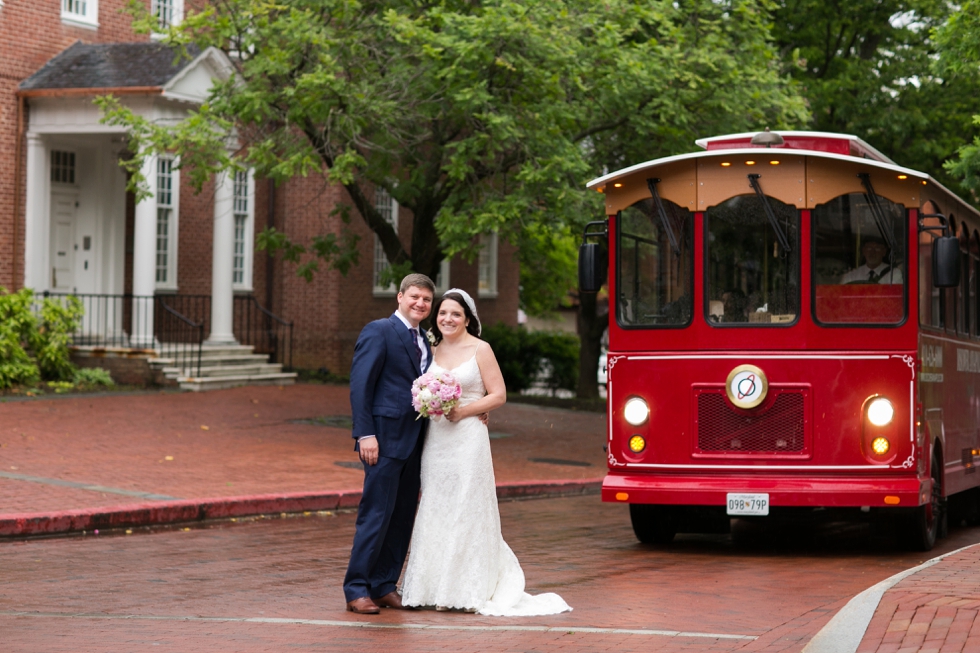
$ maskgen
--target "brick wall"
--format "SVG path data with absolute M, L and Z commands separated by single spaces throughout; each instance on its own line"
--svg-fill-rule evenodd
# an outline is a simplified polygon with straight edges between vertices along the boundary
M 351 229 L 359 235 L 359 264 L 344 277 L 337 271 L 320 271 L 309 284 L 295 275 L 295 264 L 275 264 L 274 310 L 286 319 L 295 321 L 294 366 L 313 369 L 324 367 L 336 374 L 348 374 L 356 340 L 365 323 L 390 315 L 397 306 L 395 296 L 374 296 L 373 291 L 374 235 L 357 212 L 352 209 Z M 344 188 L 327 186 L 321 178 L 292 179 L 277 190 L 276 225 L 297 242 L 307 243 L 314 234 L 340 233 L 340 219 L 329 215 L 337 202 L 351 204 Z M 502 321 L 511 325 L 516 324 L 518 301 L 518 270 L 512 245 L 501 241 L 498 250 L 498 298 L 477 300 L 481 317 L 487 324 Z M 450 283 L 466 290 L 476 297 L 478 274 L 476 263 L 470 264 L 459 260 L 451 262 Z M 412 215 L 402 207 L 399 217 L 399 235 L 403 243 L 410 243 Z

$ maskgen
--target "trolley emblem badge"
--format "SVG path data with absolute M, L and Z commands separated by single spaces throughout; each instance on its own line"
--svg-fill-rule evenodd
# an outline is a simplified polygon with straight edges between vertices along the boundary
M 757 366 L 746 364 L 735 367 L 729 374 L 726 383 L 726 391 L 729 401 L 738 408 L 749 409 L 757 407 L 765 400 L 768 390 L 768 381 L 764 372 Z

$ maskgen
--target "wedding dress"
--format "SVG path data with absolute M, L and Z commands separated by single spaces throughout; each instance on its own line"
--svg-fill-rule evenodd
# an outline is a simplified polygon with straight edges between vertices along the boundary
M 572 610 L 559 595 L 551 593 L 532 596 L 524 592 L 525 578 L 517 557 L 502 538 L 487 426 L 475 416 L 454 423 L 441 419 L 430 423 L 423 450 L 421 465 L 421 499 L 415 523 L 402 592 L 402 603 L 411 606 L 437 606 L 468 610 L 495 616 L 528 616 L 554 614 Z M 475 356 L 451 371 L 462 387 L 461 405 L 483 398 L 485 389 Z M 429 371 L 441 368 L 434 363 Z

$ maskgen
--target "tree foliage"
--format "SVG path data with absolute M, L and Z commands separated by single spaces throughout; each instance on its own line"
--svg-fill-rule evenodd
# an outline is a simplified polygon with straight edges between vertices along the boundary
M 253 166 L 257 174 L 281 181 L 297 175 L 321 174 L 345 189 L 351 205 L 376 234 L 395 273 L 416 270 L 434 277 L 444 256 L 473 256 L 479 234 L 496 232 L 521 248 L 523 306 L 531 313 L 554 307 L 574 284 L 574 245 L 584 223 L 603 217 L 602 195 L 584 190 L 588 179 L 625 165 L 691 149 L 697 137 L 733 131 L 798 127 L 809 119 L 804 100 L 781 71 L 781 60 L 771 41 L 772 0 L 215 0 L 200 12 L 189 11 L 181 26 L 168 30 L 168 41 L 182 46 L 217 47 L 229 54 L 237 70 L 233 79 L 214 85 L 209 101 L 178 124 L 153 124 L 109 97 L 101 100 L 108 121 L 128 126 L 135 157 L 126 163 L 137 185 L 143 152 L 173 150 L 198 186 L 216 171 L 236 166 Z M 339 270 L 354 263 L 355 240 L 343 215 L 325 226 L 319 243 L 293 243 L 286 233 L 266 232 L 258 242 L 298 263 L 298 272 L 310 278 L 321 261 Z M 603 316 L 596 314 L 595 302 L 586 302 L 579 390 L 593 396 Z M 405 243 L 374 206 L 373 191 L 382 187 L 413 215 L 411 242 Z M 155 22 L 132 0 L 146 29 Z
M 391 264 L 435 275 L 444 256 L 474 252 L 476 234 L 494 232 L 530 248 L 568 237 L 568 228 L 601 214 L 601 197 L 584 191 L 584 182 L 604 169 L 691 147 L 693 138 L 722 130 L 792 125 L 806 118 L 802 102 L 779 75 L 778 59 L 767 40 L 768 0 L 607 0 L 467 1 L 367 0 L 217 0 L 167 33 L 172 44 L 219 47 L 233 56 L 237 76 L 214 87 L 210 100 L 178 125 L 158 125 L 142 119 L 111 99 L 102 100 L 110 121 L 129 126 L 137 156 L 128 163 L 138 184 L 141 150 L 176 150 L 198 186 L 214 171 L 236 165 L 254 166 L 258 174 L 282 181 L 296 175 L 322 174 L 345 188 L 353 206 L 379 238 Z M 355 240 L 337 231 L 324 248 L 291 242 L 284 234 L 269 234 L 260 242 L 298 261 L 310 251 L 333 266 L 348 265 Z M 372 190 L 381 186 L 414 215 L 411 242 L 404 244 L 374 207 Z M 230 155 L 226 147 L 232 134 L 241 148 Z M 539 285 L 554 298 L 557 286 Z
M 961 84 L 970 87 L 976 92 L 980 86 L 980 0 L 968 0 L 961 4 L 959 10 L 951 16 L 947 24 L 936 30 L 935 39 L 939 47 L 940 55 L 935 67 L 938 73 L 949 77 Z M 971 192 L 974 203 L 980 203 L 980 136 L 974 136 L 972 143 L 965 144 L 959 149 L 957 158 L 947 162 L 946 169 L 953 175 L 962 180 L 962 185 Z M 975 126 L 980 127 L 980 115 L 973 115 Z M 977 110 L 976 95 L 970 104 L 973 111 Z M 979 133 L 980 129 L 974 129 L 973 134 Z
M 799 81 L 812 110 L 812 130 L 855 134 L 901 164 L 928 172 L 956 191 L 959 181 L 941 166 L 963 142 L 963 135 L 972 132 L 971 113 L 975 104 L 975 86 L 961 79 L 935 74 L 936 43 L 932 37 L 933 30 L 947 22 L 950 4 L 942 0 L 782 0 L 774 16 L 774 35 L 786 65 L 795 80 Z

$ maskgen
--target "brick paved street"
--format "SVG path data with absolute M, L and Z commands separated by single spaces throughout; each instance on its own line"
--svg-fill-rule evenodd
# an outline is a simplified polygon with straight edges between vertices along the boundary
M 923 556 L 879 547 L 862 528 L 813 526 L 788 537 L 750 526 L 736 529 L 735 536 L 684 536 L 669 550 L 649 548 L 635 543 L 624 506 L 601 504 L 596 496 L 502 502 L 503 532 L 523 563 L 530 592 L 559 591 L 575 609 L 572 613 L 543 618 L 503 619 L 428 611 L 386 612 L 379 617 L 358 617 L 345 612 L 340 587 L 352 536 L 353 513 L 209 523 L 191 528 L 171 527 L 104 534 L 0 543 L 0 624 L 5 652 L 115 651 L 441 651 L 797 651 L 851 596 L 886 577 L 921 562 Z M 944 544 L 946 551 L 978 539 L 977 529 L 958 529 Z
M 289 388 L 253 387 L 203 393 L 151 393 L 128 396 L 71 397 L 0 403 L 0 514 L 65 510 L 157 501 L 139 493 L 180 499 L 336 490 L 359 491 L 363 478 L 348 430 L 341 420 L 350 414 L 348 387 L 329 385 L 296 385 Z M 578 413 L 511 403 L 495 412 L 491 424 L 496 479 L 501 483 L 555 479 L 600 479 L 605 473 L 603 414 Z M 115 490 L 98 492 L 54 485 L 44 479 L 99 486 Z M 580 464 L 534 463 L 531 458 Z M 9 476 L 27 476 L 43 482 L 27 481 Z M 333 418 L 325 423 L 309 420 L 319 417 Z

